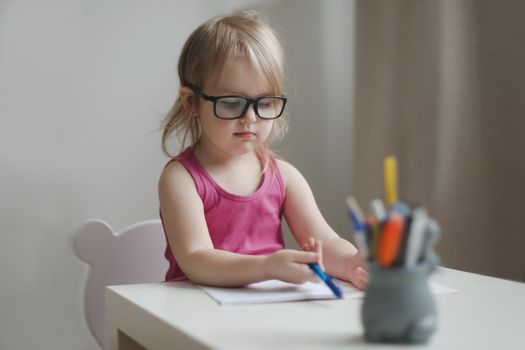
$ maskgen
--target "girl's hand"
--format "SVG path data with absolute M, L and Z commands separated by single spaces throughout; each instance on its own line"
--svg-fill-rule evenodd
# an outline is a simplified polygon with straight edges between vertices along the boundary
M 351 283 L 357 288 L 361 290 L 365 289 L 368 279 L 368 273 L 364 267 L 364 258 L 361 252 L 357 252 L 351 259 L 348 271 L 348 278 Z
M 319 259 L 318 263 L 320 267 L 324 270 L 323 260 L 322 249 L 322 242 L 319 240 L 315 240 L 314 238 L 310 237 L 308 241 L 301 246 L 302 250 L 306 251 L 315 252 L 319 255 Z
M 284 249 L 267 256 L 264 265 L 266 275 L 271 279 L 277 279 L 286 282 L 300 284 L 310 281 L 315 282 L 317 277 L 308 265 L 309 263 L 318 262 L 320 258 L 318 253 L 312 252 L 307 252 L 288 249 Z
M 355 287 L 362 290 L 365 289 L 368 279 L 368 273 L 364 267 L 364 256 L 359 252 L 350 258 L 350 262 L 348 268 L 348 272 L 346 279 L 352 283 Z M 320 258 L 319 264 L 323 270 L 325 269 L 322 263 L 322 242 L 313 238 L 309 238 L 308 242 L 302 245 L 302 249 L 306 251 L 313 251 L 318 253 Z

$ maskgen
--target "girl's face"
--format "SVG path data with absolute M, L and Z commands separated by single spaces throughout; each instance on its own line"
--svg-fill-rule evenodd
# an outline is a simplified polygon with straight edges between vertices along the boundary
M 273 120 L 265 120 L 258 117 L 255 112 L 253 103 L 241 118 L 230 120 L 219 119 L 214 115 L 213 102 L 200 98 L 198 109 L 202 130 L 199 146 L 206 151 L 227 156 L 238 156 L 253 151 L 266 140 L 272 128 Z M 272 96 L 272 89 L 264 77 L 245 58 L 238 58 L 227 65 L 215 84 L 201 88 L 204 94 L 212 96 L 236 95 L 249 97 L 254 99 L 261 96 Z

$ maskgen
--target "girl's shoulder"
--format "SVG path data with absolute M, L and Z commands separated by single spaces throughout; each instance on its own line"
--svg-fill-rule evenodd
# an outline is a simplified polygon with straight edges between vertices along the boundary
M 281 172 L 286 171 L 293 167 L 290 163 L 282 159 L 275 157 L 275 161 L 278 167 Z
M 185 168 L 180 159 L 174 158 L 173 158 L 165 165 L 163 170 L 161 174 L 161 178 L 163 176 L 179 176 L 182 174 L 187 173 L 186 169 Z
M 180 159 L 174 158 L 168 162 L 162 171 L 159 180 L 158 188 L 160 193 L 167 192 L 171 193 L 190 192 L 196 192 L 195 184 L 191 176 L 184 165 L 181 163 Z
M 191 176 L 183 162 L 191 161 L 191 155 L 192 155 L 190 147 L 188 147 L 177 155 L 173 157 L 166 163 L 160 177 L 160 180 L 171 181 L 177 180 L 191 179 Z
M 302 178 L 302 176 L 298 169 L 290 163 L 284 160 L 276 158 L 276 163 L 279 170 L 282 176 L 285 185 L 292 183 L 299 178 Z

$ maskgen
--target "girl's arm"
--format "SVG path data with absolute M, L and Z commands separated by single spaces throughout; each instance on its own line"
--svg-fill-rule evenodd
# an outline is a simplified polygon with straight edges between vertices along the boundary
M 315 245 L 311 244 L 310 238 L 321 242 L 322 252 L 322 261 L 325 268 L 328 273 L 338 278 L 352 282 L 358 288 L 364 288 L 367 280 L 367 274 L 363 267 L 363 257 L 350 242 L 340 237 L 326 222 L 316 203 L 312 192 L 307 182 L 296 168 L 286 162 L 279 160 L 278 165 L 286 184 L 286 197 L 284 205 L 284 214 L 287 222 L 299 245 L 307 250 L 315 250 Z
M 196 190 L 195 184 L 183 165 L 178 162 L 172 162 L 164 169 L 159 182 L 159 197 L 161 210 L 168 240 L 173 253 L 180 267 L 189 279 L 193 283 L 220 286 L 240 286 L 269 279 L 277 279 L 294 283 L 302 283 L 309 280 L 314 281 L 316 277 L 306 264 L 319 261 L 319 253 L 284 249 L 268 256 L 250 256 L 214 249 L 205 220 L 203 204 Z

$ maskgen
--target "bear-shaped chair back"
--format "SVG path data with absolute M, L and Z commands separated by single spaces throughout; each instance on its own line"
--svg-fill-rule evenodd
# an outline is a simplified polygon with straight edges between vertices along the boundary
M 86 322 L 91 333 L 102 349 L 107 349 L 107 322 L 105 314 L 105 286 L 142 283 L 162 282 L 168 267 L 167 261 L 164 257 L 164 252 L 166 248 L 166 241 L 160 220 L 152 220 L 140 222 L 115 233 L 107 222 L 96 219 L 92 219 L 82 224 L 75 233 L 74 240 L 74 250 L 77 257 L 89 265 L 84 284 L 83 308 Z

